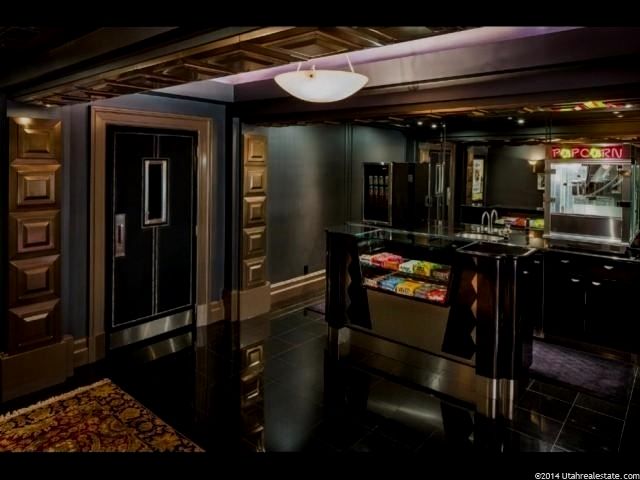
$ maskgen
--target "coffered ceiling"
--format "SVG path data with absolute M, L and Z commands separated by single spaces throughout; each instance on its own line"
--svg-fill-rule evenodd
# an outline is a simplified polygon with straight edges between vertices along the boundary
M 255 28 L 249 32 L 230 36 L 201 44 L 192 41 L 190 47 L 137 62 L 129 63 L 121 61 L 116 69 L 107 67 L 102 71 L 85 76 L 75 75 L 72 80 L 63 77 L 25 88 L 14 86 L 10 92 L 11 98 L 28 103 L 43 105 L 65 105 L 115 97 L 126 94 L 142 92 L 266 68 L 338 54 L 464 30 L 469 27 L 392 27 L 271 27 Z M 9 47 L 0 47 L 0 55 L 4 55 Z M 48 33 L 55 36 L 62 33 L 54 31 Z M 12 31 L 7 31 L 3 35 L 8 36 Z M 0 46 L 3 33 L 0 30 Z M 14 30 L 13 35 L 22 33 Z

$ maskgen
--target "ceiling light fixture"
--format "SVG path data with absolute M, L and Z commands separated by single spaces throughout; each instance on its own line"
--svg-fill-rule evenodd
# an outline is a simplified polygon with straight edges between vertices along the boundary
M 437 128 L 437 124 L 436 123 L 432 123 L 431 126 L 432 129 L 436 129 Z
M 525 123 L 525 120 L 521 118 L 520 117 L 517 121 L 517 123 L 521 125 Z
M 631 108 L 632 106 L 632 104 L 627 103 L 625 106 L 625 108 Z
M 420 126 L 424 125 L 423 124 L 423 123 L 420 119 L 418 122 L 417 120 L 417 125 Z
M 366 85 L 369 79 L 364 75 L 355 72 L 347 54 L 346 57 L 351 71 L 329 70 L 316 70 L 313 64 L 311 70 L 300 70 L 301 63 L 298 64 L 298 69 L 294 72 L 289 72 L 276 75 L 274 79 L 279 86 L 291 95 L 308 102 L 324 103 L 342 100 L 354 94 Z

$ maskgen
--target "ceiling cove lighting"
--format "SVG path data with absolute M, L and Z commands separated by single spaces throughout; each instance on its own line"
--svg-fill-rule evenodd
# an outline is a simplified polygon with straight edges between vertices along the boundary
M 355 72 L 347 55 L 347 61 L 351 71 L 331 70 L 316 70 L 314 64 L 310 70 L 300 70 L 301 63 L 298 64 L 298 69 L 294 72 L 288 72 L 277 75 L 273 78 L 281 88 L 291 95 L 305 101 L 320 103 L 340 101 L 354 94 L 366 85 L 369 79 L 364 75 Z

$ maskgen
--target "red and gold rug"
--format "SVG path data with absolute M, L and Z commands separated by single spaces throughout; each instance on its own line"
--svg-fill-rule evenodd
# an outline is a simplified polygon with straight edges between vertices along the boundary
M 20 452 L 203 452 L 201 448 L 168 425 L 119 388 L 107 378 L 96 383 L 44 401 L 0 417 L 0 451 Z

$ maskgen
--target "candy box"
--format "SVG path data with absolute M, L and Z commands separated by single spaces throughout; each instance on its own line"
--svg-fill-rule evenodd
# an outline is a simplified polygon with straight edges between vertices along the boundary
M 423 261 L 419 261 L 415 264 L 414 269 L 414 273 L 424 276 L 430 276 L 431 267 L 431 263 L 429 262 Z
M 418 282 L 409 281 L 405 281 L 400 283 L 396 286 L 396 292 L 401 294 L 408 295 L 413 295 L 415 290 L 419 288 L 422 284 Z
M 388 275 L 377 275 L 379 276 L 371 277 L 364 277 L 363 282 L 365 285 L 374 287 L 378 287 L 380 282 L 385 279 Z
M 372 264 L 372 255 L 366 254 L 361 254 L 359 258 L 361 263 L 363 264 L 370 265 Z
M 444 302 L 447 292 L 445 289 L 435 288 L 437 289 L 430 290 L 427 294 L 427 299 L 432 301 L 439 302 Z
M 389 257 L 389 258 L 384 261 L 383 266 L 384 268 L 392 270 L 397 270 L 399 269 L 399 265 L 402 263 L 403 259 L 397 259 Z
M 414 291 L 413 295 L 420 298 L 425 298 L 426 300 L 428 292 L 436 288 L 434 285 L 430 284 L 424 284 L 424 283 Z
M 410 260 L 408 261 L 400 264 L 399 266 L 399 270 L 403 272 L 410 273 L 414 273 L 414 271 L 415 265 L 419 263 L 417 260 Z
M 439 268 L 435 269 L 431 269 L 431 276 L 436 279 L 443 281 L 448 281 L 449 279 L 450 269 L 448 268 Z
M 389 290 L 395 291 L 396 286 L 406 280 L 402 278 L 390 276 L 380 281 L 378 286 L 381 288 Z
M 382 267 L 384 264 L 384 262 L 388 260 L 391 254 L 384 252 L 383 253 L 379 253 L 372 256 L 371 259 L 371 264 L 374 265 Z

